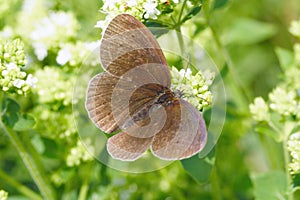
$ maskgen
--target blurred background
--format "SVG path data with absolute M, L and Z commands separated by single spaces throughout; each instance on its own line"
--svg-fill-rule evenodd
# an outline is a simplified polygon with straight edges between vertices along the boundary
M 299 20 L 300 0 L 261 0 L 244 1 L 238 0 L 191 1 L 183 13 L 191 18 L 181 25 L 181 32 L 203 47 L 216 65 L 224 82 L 226 91 L 226 119 L 221 135 L 216 145 L 209 155 L 202 159 L 195 157 L 182 161 L 177 161 L 162 169 L 152 172 L 137 174 L 121 172 L 110 168 L 94 159 L 86 150 L 95 151 L 93 146 L 83 145 L 80 141 L 72 112 L 73 89 L 83 60 L 98 46 L 102 31 L 94 27 L 99 20 L 105 19 L 106 14 L 100 11 L 106 3 L 96 0 L 59 1 L 55 0 L 0 0 L 0 58 L 2 115 L 2 122 L 0 136 L 0 192 L 0 200 L 4 199 L 7 191 L 9 200 L 32 199 L 128 199 L 217 199 L 239 200 L 258 199 L 264 200 L 287 199 L 300 199 L 300 192 L 296 189 L 300 183 L 300 162 L 295 155 L 299 155 L 300 138 L 294 137 L 293 143 L 289 135 L 299 132 L 300 111 L 294 111 L 300 109 L 299 90 L 300 86 L 299 67 L 300 49 L 297 45 L 300 37 L 300 24 L 291 30 L 292 21 Z M 168 13 L 178 14 L 184 1 L 158 1 L 159 5 L 172 5 L 174 10 Z M 264 104 L 251 109 L 249 107 L 259 95 L 264 99 L 269 108 L 265 110 Z M 286 96 L 292 99 L 281 101 L 283 106 L 274 108 L 275 100 Z M 169 14 L 162 11 L 155 25 L 162 25 L 159 20 L 164 21 Z M 279 86 L 283 88 L 283 93 L 275 93 L 273 89 Z M 97 60 L 91 59 L 87 65 L 96 66 Z M 167 57 L 169 64 L 176 65 L 177 61 Z M 289 102 L 295 102 L 296 107 L 289 108 Z M 286 114 L 279 111 L 285 109 L 293 110 Z M 209 120 L 209 109 L 203 115 Z M 10 63 L 16 63 L 19 68 L 11 67 Z M 266 120 L 268 114 L 272 115 L 270 121 Z M 289 90 L 298 92 L 290 95 Z M 25 82 L 15 82 L 16 78 Z M 158 7 L 165 11 L 167 7 Z

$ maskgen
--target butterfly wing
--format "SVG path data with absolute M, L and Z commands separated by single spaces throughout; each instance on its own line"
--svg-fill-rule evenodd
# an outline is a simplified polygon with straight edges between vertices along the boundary
M 178 160 L 190 157 L 195 154 L 202 150 L 206 143 L 207 134 L 204 121 L 199 111 L 195 108 L 189 103 L 183 100 L 179 100 L 171 104 L 166 107 L 167 119 L 164 127 L 159 133 L 155 135 L 151 147 L 153 154 L 162 159 L 167 160 Z
M 122 132 L 115 135 L 108 139 L 107 146 L 108 153 L 112 156 L 112 158 L 125 161 L 133 161 L 137 159 L 142 156 L 145 151 L 149 148 L 152 142 L 153 137 L 143 138 L 134 137 L 125 133 L 126 132 Z
M 120 129 L 120 126 L 124 124 L 128 119 L 130 115 L 139 110 L 146 104 L 153 101 L 153 100 L 157 94 L 156 90 L 160 90 L 161 86 L 152 84 L 151 85 L 139 88 L 129 97 L 129 102 L 127 98 L 131 91 L 135 87 L 135 83 L 127 81 L 120 81 L 120 78 L 113 76 L 106 72 L 95 75 L 91 80 L 88 87 L 86 98 L 85 106 L 89 116 L 96 126 L 105 132 L 110 133 Z M 117 84 L 121 82 L 121 87 Z M 114 98 L 113 103 L 112 98 Z M 128 112 L 128 107 L 130 108 Z
M 161 85 L 168 87 L 170 86 L 170 74 L 167 62 L 158 43 L 150 31 L 139 21 L 132 16 L 127 14 L 122 14 L 115 17 L 108 26 L 103 36 L 100 48 L 100 54 L 102 66 L 110 73 L 116 76 L 121 76 L 130 70 L 138 66 L 144 65 L 149 63 L 155 64 L 160 66 L 160 70 L 156 71 L 152 70 L 151 73 Z M 151 70 L 151 66 L 150 66 L 144 70 Z
M 114 18 L 108 26 L 103 36 L 100 48 L 100 54 L 102 65 L 107 71 L 97 75 L 90 81 L 87 92 L 86 103 L 86 108 L 91 119 L 101 130 L 110 133 L 120 129 L 120 128 L 131 115 L 137 112 L 148 104 L 153 102 L 163 87 L 170 87 L 170 74 L 166 60 L 156 40 L 149 30 L 140 22 L 132 16 L 125 14 L 121 14 Z

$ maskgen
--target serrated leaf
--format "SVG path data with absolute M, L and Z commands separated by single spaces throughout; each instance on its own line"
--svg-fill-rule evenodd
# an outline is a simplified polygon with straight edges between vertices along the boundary
M 20 115 L 17 122 L 13 124 L 13 130 L 18 131 L 25 131 L 31 129 L 32 129 L 32 128 L 35 124 L 35 120 L 33 116 L 29 114 L 22 114 L 24 115 Z
M 271 171 L 269 172 L 252 176 L 252 180 L 254 185 L 254 191 L 255 199 L 258 200 L 266 200 L 283 199 L 287 199 L 286 194 L 288 186 L 287 184 L 286 177 L 285 173 L 282 171 Z
M 292 51 L 282 48 L 278 47 L 274 49 L 276 50 L 275 51 L 280 63 L 280 67 L 285 71 L 287 69 L 292 66 L 294 60 L 294 56 Z
M 182 165 L 187 172 L 198 182 L 200 183 L 204 183 L 207 182 L 210 176 L 211 171 L 213 167 L 214 161 L 213 163 L 214 157 L 214 151 L 211 151 L 207 157 L 203 158 L 200 159 L 198 154 L 188 159 L 181 160 Z
M 182 19 L 181 23 L 183 23 L 190 19 L 201 11 L 202 6 L 200 5 L 201 6 L 197 6 L 191 9 L 186 16 Z

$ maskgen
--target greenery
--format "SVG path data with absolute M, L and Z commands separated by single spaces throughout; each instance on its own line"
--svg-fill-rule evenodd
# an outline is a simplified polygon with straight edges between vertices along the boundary
M 300 199 L 300 15 L 300 0 L 255 1 L 229 0 L 119 0 L 110 1 L 59 0 L 0 0 L 0 180 L 0 200 L 28 199 L 32 200 L 49 199 L 85 200 L 114 199 L 228 199 L 295 200 Z M 173 76 L 173 83 L 199 98 L 190 99 L 197 108 L 202 111 L 207 124 L 213 123 L 222 113 L 222 109 L 210 102 L 223 98 L 213 91 L 215 84 L 223 81 L 226 89 L 226 116 L 220 138 L 213 138 L 217 134 L 209 131 L 208 142 L 213 149 L 185 160 L 172 162 L 165 167 L 150 172 L 136 173 L 123 172 L 115 169 L 92 155 L 104 153 L 91 137 L 81 138 L 80 130 L 87 129 L 90 120 L 81 124 L 76 122 L 81 113 L 76 112 L 76 105 L 80 103 L 78 95 L 85 96 L 84 90 L 74 94 L 75 86 L 87 84 L 91 74 L 81 72 L 84 66 L 99 73 L 98 56 L 91 56 L 95 48 L 99 47 L 102 31 L 113 17 L 124 12 L 131 14 L 143 22 L 146 26 L 164 28 L 152 32 L 159 38 L 171 35 L 172 30 L 176 31 L 176 40 L 169 44 L 170 50 L 176 45 L 180 46 L 181 56 L 189 62 L 165 53 Z M 214 74 L 200 70 L 207 67 L 194 62 L 194 56 L 185 54 L 191 47 L 185 42 L 184 35 L 203 47 L 217 67 L 220 73 Z M 212 109 L 217 110 L 217 118 L 210 118 Z M 105 135 L 98 130 L 99 135 Z

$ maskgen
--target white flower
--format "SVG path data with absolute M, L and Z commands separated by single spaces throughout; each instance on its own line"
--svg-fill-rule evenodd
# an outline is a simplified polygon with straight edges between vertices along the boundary
M 143 6 L 146 12 L 144 16 L 147 19 L 151 18 L 153 19 L 157 19 L 157 16 L 155 15 L 160 15 L 160 11 L 156 8 L 158 5 L 159 4 L 155 1 L 151 0 L 146 0 L 148 1 L 144 3 Z
M 100 46 L 100 40 L 97 41 L 91 42 L 89 42 L 85 43 L 85 47 L 90 51 L 92 52 L 93 51 Z
M 37 84 L 38 80 L 35 76 L 34 78 L 32 74 L 29 74 L 27 77 L 25 83 L 26 81 L 26 84 L 34 88 L 36 87 L 36 82 Z
M 56 59 L 57 63 L 61 65 L 63 65 L 70 61 L 72 58 L 73 57 L 71 53 L 69 48 L 65 47 L 67 48 L 64 48 L 60 50 L 59 49 L 58 55 Z
M 191 72 L 190 68 L 185 69 L 187 70 L 181 69 L 179 72 L 179 73 L 183 79 L 184 78 L 187 77 L 185 78 L 190 78 L 191 74 L 192 76 L 192 70 Z
M 130 0 L 126 2 L 128 7 L 131 7 L 139 5 L 138 4 L 136 0 Z
M 25 81 L 20 79 L 16 79 L 15 81 L 14 79 L 13 85 L 18 88 L 21 88 L 25 83 Z
M 12 63 L 9 63 L 6 65 L 8 73 L 9 72 L 13 70 L 18 70 L 19 69 L 15 63 L 11 62 Z
M 249 105 L 250 111 L 252 115 L 254 120 L 259 121 L 269 121 L 270 119 L 269 107 L 268 106 L 262 97 L 257 97 L 254 99 L 254 103 L 253 103 Z
M 116 2 L 117 4 L 119 0 L 106 0 L 104 3 L 104 4 L 102 8 L 104 10 L 114 10 L 112 9 L 116 8 Z
M 34 53 L 35 53 L 39 61 L 40 59 L 40 61 L 44 60 L 44 59 L 48 54 L 47 48 L 44 44 L 40 43 L 34 43 L 33 45 L 34 49 Z

